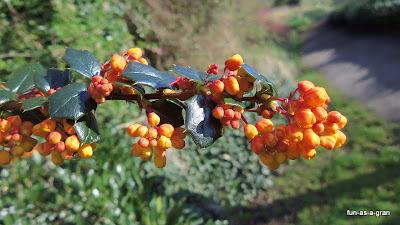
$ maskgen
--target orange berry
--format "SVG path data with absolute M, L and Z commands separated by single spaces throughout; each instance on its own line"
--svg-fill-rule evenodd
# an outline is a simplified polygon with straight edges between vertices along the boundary
M 320 139 L 318 135 L 314 133 L 314 131 L 310 128 L 306 129 L 305 129 L 303 133 L 303 139 L 301 143 L 306 147 L 313 149 L 315 149 L 319 144 L 320 146 Z
M 81 143 L 79 139 L 76 135 L 72 135 L 72 136 L 67 137 L 65 141 L 65 146 L 68 151 L 74 152 L 78 151 L 78 150 L 80 147 Z
M 236 78 L 232 76 L 229 77 L 224 80 L 225 91 L 229 94 L 232 95 L 236 95 L 239 91 L 240 90 L 238 82 Z
M 328 96 L 324 88 L 320 87 L 314 87 L 306 92 L 303 97 L 304 101 L 304 103 L 303 104 L 310 107 L 315 107 L 322 106 L 325 104 L 325 100 L 326 102 Z
M 258 135 L 258 131 L 256 127 L 254 125 L 250 124 L 246 124 L 244 127 L 244 132 L 247 138 L 251 140 L 257 136 Z
M 347 124 L 347 119 L 343 114 L 341 117 L 341 120 L 337 123 L 340 130 L 341 129 Z
M 276 151 L 279 152 L 286 152 L 288 148 L 289 142 L 289 140 L 285 139 L 283 140 L 278 140 L 276 144 Z
M 159 147 L 156 147 L 154 150 L 155 155 L 159 156 L 160 157 L 165 157 L 166 151 L 167 150 Z
M 219 106 L 220 107 L 216 107 L 212 110 L 212 114 L 215 118 L 219 119 L 223 118 L 224 114 L 224 110 L 223 107 Z
M 39 152 L 41 156 L 46 156 L 50 154 L 51 153 L 51 149 L 49 147 L 49 143 L 45 142 L 46 143 L 41 143 L 39 146 L 38 152 Z
M 9 152 L 5 150 L 0 150 L 0 166 L 4 166 L 10 164 L 11 160 L 11 156 Z
M 69 151 L 65 151 L 61 152 L 61 157 L 65 160 L 69 160 L 73 157 L 74 153 Z
M 147 137 L 150 139 L 154 139 L 157 138 L 158 132 L 157 133 L 157 129 L 154 128 L 150 128 L 148 129 L 148 133 Z
M 278 140 L 280 140 L 284 139 L 286 135 L 285 130 L 285 125 L 281 124 L 277 125 L 279 126 L 276 126 L 274 133 Z
M 52 132 L 54 131 L 56 127 L 56 123 L 57 123 L 55 119 L 49 118 L 45 120 L 40 123 L 41 127 L 42 127 L 43 131 L 48 132 Z
M 63 164 L 64 163 L 64 159 L 62 158 L 61 154 L 52 154 L 51 161 L 55 164 L 53 165 L 59 166 Z
M 132 137 L 137 137 L 140 135 L 137 132 L 138 128 L 142 126 L 141 124 L 132 124 L 134 125 L 130 125 L 127 129 L 127 134 Z
M 346 135 L 342 132 L 339 129 L 336 133 L 336 142 L 335 147 L 340 147 L 345 143 L 346 139 Z
M 327 117 L 327 121 L 331 123 L 336 123 L 340 122 L 342 115 L 337 111 L 332 111 L 327 114 L 328 115 Z
M 225 117 L 224 117 L 220 119 L 221 124 L 224 126 L 229 126 L 231 122 L 231 120 Z
M 305 150 L 301 152 L 301 154 L 303 157 L 304 158 L 307 160 L 309 160 L 315 157 L 316 153 L 316 150 L 314 149 L 305 149 Z
M 32 134 L 33 123 L 29 121 L 25 121 L 23 122 L 22 123 L 20 129 L 21 134 L 25 136 L 31 136 Z
M 141 58 L 143 53 L 141 48 L 135 47 L 133 48 L 127 49 L 129 50 L 125 53 L 128 55 L 133 54 L 137 54 L 138 58 Z
M 65 143 L 64 141 L 59 141 L 56 145 L 56 149 L 60 152 L 64 152 L 66 150 Z
M 174 127 L 170 124 L 163 124 L 157 128 L 158 133 L 161 135 L 165 136 L 169 138 L 171 137 L 174 131 Z
M 210 91 L 213 93 L 217 93 L 215 94 L 222 93 L 224 90 L 224 84 L 223 82 L 219 80 L 215 80 L 214 82 L 213 80 L 213 83 L 209 85 Z
M 154 159 L 153 159 L 155 164 L 157 168 L 162 168 L 166 166 L 166 159 L 165 155 L 164 157 L 161 157 L 157 155 L 155 155 Z
M 315 123 L 312 127 L 312 129 L 316 134 L 320 134 L 324 132 L 325 128 L 324 124 L 322 122 L 319 122 Z
M 152 112 L 148 114 L 148 121 L 149 125 L 153 127 L 157 126 L 160 122 L 160 117 L 154 112 Z
M 335 146 L 336 145 L 336 141 L 335 137 L 331 136 L 320 136 L 320 145 L 324 148 L 328 150 L 332 150 Z
M 265 150 L 265 146 L 263 142 L 263 138 L 261 136 L 257 136 L 251 140 L 251 149 L 254 153 L 258 155 L 261 151 Z
M 136 130 L 135 135 L 137 135 L 137 137 L 146 137 L 144 136 L 148 135 L 148 128 L 145 126 L 142 125 Z
M 152 147 L 156 147 L 157 145 L 158 144 L 156 139 L 153 139 L 149 141 L 149 146 Z
M 81 146 L 78 150 L 78 155 L 82 158 L 90 158 L 92 156 L 93 152 L 93 150 L 90 144 L 85 144 Z
M 302 128 L 296 124 L 294 123 L 286 125 L 285 131 L 285 135 L 286 133 L 288 139 L 294 142 L 299 142 L 303 139 L 303 135 Z
M 259 132 L 263 133 L 267 133 L 272 131 L 273 129 L 273 124 L 271 120 L 267 119 L 262 119 L 258 121 L 255 125 L 255 126 Z
M 267 133 L 263 135 L 263 143 L 268 147 L 273 147 L 277 144 L 278 140 L 278 139 L 274 134 L 270 133 Z
M 141 63 L 145 65 L 149 65 L 148 61 L 146 61 L 148 60 L 144 58 L 140 58 L 138 59 L 139 63 Z
M 187 134 L 185 129 L 181 127 L 178 127 L 174 129 L 173 137 L 174 136 L 175 136 L 179 137 L 183 139 L 185 138 Z
M 185 141 L 181 138 L 177 136 L 173 136 L 171 139 L 172 146 L 176 149 L 178 149 L 179 150 L 184 148 L 185 146 Z
M 170 148 L 172 144 L 171 140 L 167 137 L 166 136 L 162 136 L 158 139 L 157 146 L 161 148 L 166 149 Z
M 125 58 L 117 54 L 113 54 L 111 61 L 111 66 L 112 70 L 119 72 L 123 71 L 127 65 L 127 62 Z
M 274 156 L 270 153 L 266 151 L 262 151 L 259 155 L 261 162 L 265 165 L 266 165 L 270 164 L 274 162 Z
M 149 161 L 152 157 L 153 153 L 153 149 L 149 147 L 147 147 L 143 149 L 141 153 L 140 157 L 142 161 Z
M 141 155 L 142 151 L 143 148 L 137 143 L 136 143 L 132 145 L 131 152 L 132 156 L 137 157 L 139 157 Z
M 230 120 L 232 120 L 234 117 L 234 111 L 231 109 L 227 109 L 226 111 L 225 109 L 224 116 L 224 117 Z
M 313 108 L 311 110 L 315 117 L 317 122 L 325 121 L 326 120 L 328 115 L 326 110 L 322 107 L 318 106 L 319 107 Z
M 277 161 L 273 161 L 272 163 L 268 164 L 267 165 L 270 170 L 277 170 L 278 169 L 280 165 Z
M 325 123 L 324 126 L 324 135 L 328 135 L 335 134 L 336 132 L 339 128 L 339 126 L 335 123 Z
M 291 141 L 289 141 L 289 143 L 287 151 L 285 153 L 288 159 L 295 160 L 299 158 L 300 156 L 300 152 L 296 149 L 296 145 L 297 146 L 295 142 Z
M 299 95 L 304 95 L 307 91 L 315 87 L 315 85 L 311 82 L 307 80 L 302 81 L 298 82 L 298 92 L 301 94 Z
M 286 162 L 287 158 L 286 154 L 283 152 L 277 152 L 276 154 L 275 152 L 274 158 L 277 163 L 282 164 L 285 162 Z
M 141 147 L 145 148 L 149 146 L 149 140 L 147 138 L 143 137 L 139 139 L 138 143 Z
M 58 131 L 52 131 L 54 132 L 50 132 L 48 136 L 48 139 L 51 144 L 56 144 L 61 141 L 62 137 L 62 134 Z
M 306 108 L 300 108 L 294 115 L 294 122 L 300 126 L 300 127 L 307 128 L 311 128 L 316 121 L 316 119 L 314 115 L 310 109 Z
M 248 92 L 252 90 L 254 85 L 252 84 L 254 83 L 250 82 L 246 79 L 242 77 L 238 79 L 238 83 L 241 91 Z
M 233 71 L 239 69 L 239 68 L 243 63 L 243 58 L 238 54 L 233 55 L 232 57 L 227 60 L 226 60 L 225 64 L 226 68 L 227 68 L 231 71 Z

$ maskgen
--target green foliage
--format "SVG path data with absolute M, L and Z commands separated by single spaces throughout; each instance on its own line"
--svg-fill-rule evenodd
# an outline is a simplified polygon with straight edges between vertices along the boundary
M 201 94 L 199 94 L 186 101 L 187 106 L 186 117 L 186 129 L 197 145 L 201 148 L 205 148 L 209 146 L 215 142 L 221 136 L 222 132 L 222 126 L 219 120 L 212 116 L 212 110 L 217 106 L 214 102 L 206 96 Z
M 89 112 L 77 122 L 73 125 L 79 138 L 83 144 L 90 144 L 95 142 L 97 143 L 100 139 L 100 135 L 96 119 L 93 113 Z
M 55 69 L 49 69 L 46 71 L 42 71 L 39 73 L 35 73 L 33 79 L 34 86 L 43 92 L 46 93 L 51 89 L 55 89 L 61 87 L 62 87 L 70 83 L 71 81 L 70 71 L 68 70 L 63 71 Z
M 92 78 L 95 75 L 99 75 L 101 70 L 100 65 L 100 64 L 97 60 L 89 51 L 85 50 L 79 50 L 71 48 L 67 48 L 65 54 L 63 58 L 69 65 L 71 69 L 88 78 Z
M 182 112 L 182 107 L 176 103 L 164 99 L 160 99 L 151 102 L 150 105 L 151 110 L 157 114 L 160 118 L 160 124 L 168 123 L 175 127 L 180 127 L 184 124 L 184 120 Z
M 268 92 L 266 93 L 268 93 L 275 97 L 278 97 L 278 92 L 274 84 L 265 77 L 267 76 L 263 76 L 257 73 L 257 72 L 254 68 L 249 65 L 244 63 L 241 67 L 245 72 L 255 79 L 260 82 L 263 87 L 267 88 Z
M 10 91 L 4 89 L 0 89 L 0 105 L 4 104 L 5 103 L 15 99 L 16 98 L 16 94 Z
M 38 96 L 40 97 L 35 97 L 29 98 L 23 101 L 22 104 L 22 109 L 25 111 L 29 111 L 35 109 L 39 107 L 42 107 L 49 103 L 48 102 L 47 98 L 42 96 Z
M 180 75 L 189 79 L 189 80 L 194 81 L 198 83 L 203 83 L 203 81 L 200 76 L 194 69 L 190 68 L 184 68 L 180 66 L 175 66 L 173 70 L 176 73 Z
M 28 91 L 32 88 L 34 87 L 33 78 L 36 73 L 43 73 L 44 69 L 40 64 L 30 64 L 32 65 L 25 66 L 19 69 L 13 73 L 12 79 L 9 79 L 6 83 L 7 87 L 13 92 L 20 94 L 24 93 Z
M 97 105 L 87 92 L 87 84 L 81 83 L 74 83 L 63 87 L 59 90 L 49 97 L 49 113 L 52 118 L 66 118 L 70 119 L 77 120 L 83 116 L 88 112 L 96 108 Z

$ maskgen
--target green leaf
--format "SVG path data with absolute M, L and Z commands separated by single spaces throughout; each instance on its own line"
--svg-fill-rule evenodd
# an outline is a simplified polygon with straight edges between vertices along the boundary
M 47 69 L 49 70 L 38 73 L 35 73 L 33 79 L 33 80 L 35 87 L 39 89 L 45 93 L 47 93 L 49 89 L 53 88 L 54 89 L 65 86 L 66 85 L 70 83 L 71 81 L 70 71 L 68 70 L 63 71 L 55 69 Z
M 97 105 L 87 92 L 87 84 L 79 83 L 73 83 L 62 88 L 49 97 L 49 111 L 50 117 L 55 118 L 64 118 L 77 120 L 85 114 L 93 109 L 95 109 Z
M 218 80 L 222 77 L 219 75 L 211 74 L 207 79 L 207 80 L 212 81 Z M 208 73 L 206 72 L 200 72 L 199 75 L 201 79 L 202 80 L 203 80 L 207 77 Z
M 241 67 L 246 73 L 260 81 L 261 85 L 269 89 L 274 93 L 270 93 L 276 98 L 278 97 L 278 92 L 274 84 L 269 80 L 265 77 L 257 73 L 257 72 L 254 68 L 247 64 L 243 64 Z
M 150 108 L 160 116 L 160 124 L 168 123 L 175 127 L 179 127 L 183 125 L 184 121 L 182 113 L 182 109 L 180 106 L 173 102 L 163 99 L 159 99 L 161 100 L 152 101 L 150 104 Z
M 159 71 L 150 66 L 135 62 L 131 61 L 128 66 L 120 75 L 131 80 L 135 82 L 138 84 L 149 86 L 156 90 L 160 88 L 171 88 L 170 83 L 176 79 L 176 77 L 170 73 L 162 72 Z
M 48 103 L 48 99 L 46 97 L 40 96 L 39 97 L 35 97 L 29 98 L 27 99 L 22 102 L 22 107 L 24 111 L 27 111 L 35 109 L 39 107 L 43 107 L 44 106 Z
M 94 142 L 98 142 L 100 139 L 100 134 L 98 128 L 97 121 L 93 113 L 89 112 L 76 123 L 75 123 L 74 127 L 80 140 L 81 140 L 83 144 L 89 144 Z
M 224 98 L 224 100 L 225 104 L 233 106 L 237 106 L 243 108 L 241 109 L 245 108 L 245 104 L 244 103 L 231 98 Z
M 216 141 L 221 136 L 222 130 L 222 126 L 219 120 L 212 116 L 212 111 L 216 106 L 216 104 L 206 96 L 199 94 L 186 101 L 187 106 L 186 117 L 186 128 L 189 133 L 196 144 L 202 148 L 206 148 Z
M 198 83 L 203 83 L 203 81 L 200 76 L 194 69 L 190 68 L 185 68 L 181 66 L 174 66 L 176 67 L 172 70 L 176 73 L 182 76 L 187 78 L 192 81 L 194 81 Z
M 7 102 L 14 100 L 16 98 L 16 94 L 10 91 L 3 89 L 1 89 L 0 92 L 0 105 L 2 105 Z
M 137 84 L 131 85 L 126 83 L 118 82 L 113 82 L 111 83 L 117 86 L 126 87 L 128 87 L 134 90 L 142 97 L 143 97 L 145 93 L 145 89 L 141 85 Z
M 89 51 L 85 50 L 79 50 L 71 48 L 67 48 L 65 54 L 62 58 L 69 64 L 71 69 L 77 72 L 86 77 L 91 78 L 95 75 L 96 75 L 100 74 L 101 70 L 100 64 L 97 60 Z
M 21 68 L 14 72 L 12 76 L 6 83 L 10 90 L 11 91 L 20 94 L 24 93 L 28 91 L 34 87 L 33 78 L 34 74 L 37 73 L 43 73 L 44 69 L 40 64 L 32 64 Z

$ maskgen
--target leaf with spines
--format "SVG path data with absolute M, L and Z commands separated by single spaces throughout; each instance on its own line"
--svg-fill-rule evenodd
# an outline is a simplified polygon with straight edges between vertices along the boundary
M 219 120 L 212 116 L 212 110 L 217 106 L 214 102 L 206 96 L 200 94 L 193 97 L 186 101 L 187 106 L 186 117 L 186 129 L 194 141 L 199 147 L 204 148 L 208 147 L 216 141 L 221 136 L 222 132 L 222 126 Z
M 266 87 L 271 90 L 274 97 L 277 98 L 278 96 L 278 92 L 274 84 L 269 80 L 265 77 L 257 73 L 257 72 L 254 68 L 247 64 L 243 64 L 241 67 L 244 71 L 252 77 L 257 79 L 260 82 L 262 86 Z
M 28 91 L 34 87 L 33 78 L 36 73 L 44 73 L 45 69 L 39 64 L 32 64 L 23 67 L 14 72 L 12 76 L 6 83 L 6 84 L 10 91 L 20 94 L 24 93 Z
M 222 77 L 220 75 L 210 74 L 210 75 L 207 79 L 207 80 L 212 81 L 218 80 Z M 206 72 L 200 72 L 198 73 L 202 81 L 203 80 L 208 76 L 208 73 Z
M 169 73 L 161 72 L 157 70 L 150 66 L 143 64 L 131 61 L 128 66 L 121 74 L 121 76 L 133 81 L 138 84 L 149 86 L 156 90 L 162 88 L 171 88 L 170 83 L 175 80 L 175 76 Z
M 95 75 L 96 75 L 100 74 L 101 70 L 100 64 L 97 60 L 89 51 L 85 50 L 79 50 L 71 48 L 67 48 L 65 54 L 63 58 L 70 66 L 71 70 L 73 70 L 77 72 L 86 77 L 91 78 Z
M 35 97 L 29 98 L 23 101 L 22 103 L 22 107 L 24 111 L 27 111 L 35 109 L 41 107 L 45 106 L 48 102 L 48 100 L 47 98 L 43 96 L 38 96 L 40 97 Z
M 46 71 L 44 71 L 40 73 L 35 73 L 33 78 L 34 86 L 43 92 L 46 93 L 52 88 L 55 89 L 61 87 L 62 87 L 70 83 L 71 81 L 70 71 L 68 70 L 63 71 L 56 69 L 49 69 Z
M 5 89 L 0 89 L 0 106 L 3 105 L 3 104 L 13 100 L 16 98 L 16 94 L 12 92 Z
M 88 84 L 78 83 L 74 83 L 66 86 L 57 91 L 49 97 L 49 111 L 50 117 L 55 118 L 65 118 L 70 119 L 77 120 L 90 111 L 96 108 L 97 105 L 87 92 Z
M 82 117 L 79 121 L 74 124 L 74 127 L 80 140 L 81 140 L 82 144 L 90 144 L 94 142 L 98 142 L 100 139 L 100 133 L 98 129 L 98 126 L 97 121 L 93 113 L 92 112 L 88 112 L 85 116 Z
M 183 125 L 184 121 L 182 113 L 182 108 L 177 104 L 173 102 L 163 99 L 159 99 L 161 100 L 156 100 L 151 102 L 149 106 L 150 106 L 151 110 L 155 112 L 160 118 L 160 124 L 168 123 L 175 127 L 179 127 Z
M 192 81 L 199 83 L 203 83 L 203 81 L 200 76 L 194 69 L 190 68 L 185 68 L 181 66 L 177 65 L 179 66 L 174 66 L 176 67 L 172 70 L 176 73 L 182 76 L 187 78 Z

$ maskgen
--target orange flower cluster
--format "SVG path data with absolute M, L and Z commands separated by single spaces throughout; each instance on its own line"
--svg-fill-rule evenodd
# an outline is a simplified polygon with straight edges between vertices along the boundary
M 101 104 L 105 102 L 105 97 L 109 96 L 113 89 L 113 87 L 111 83 L 106 79 L 99 75 L 95 75 L 97 76 L 93 76 L 92 81 L 88 89 L 88 92 L 91 97 L 95 100 L 97 104 Z
M 178 150 L 182 149 L 185 145 L 186 129 L 179 127 L 175 128 L 170 124 L 165 123 L 159 126 L 160 118 L 155 112 L 148 113 L 148 123 L 151 127 L 149 129 L 146 125 L 136 124 L 130 125 L 127 129 L 127 134 L 132 137 L 137 137 L 141 138 L 136 142 L 138 143 L 133 144 L 131 150 L 131 154 L 135 157 L 140 157 L 144 161 L 148 161 L 153 158 L 155 164 L 157 168 L 162 168 L 166 166 L 166 150 L 170 148 L 171 146 Z

